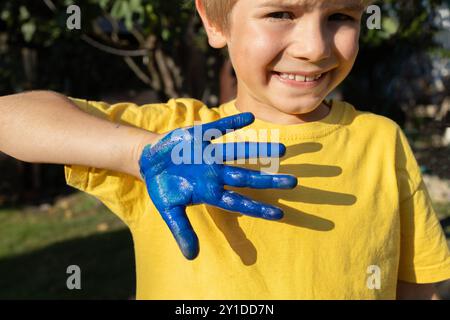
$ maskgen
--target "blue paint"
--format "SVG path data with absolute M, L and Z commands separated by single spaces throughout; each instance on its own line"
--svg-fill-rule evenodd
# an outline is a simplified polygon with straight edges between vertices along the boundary
M 164 220 L 175 238 L 183 254 L 187 259 L 192 260 L 198 255 L 199 249 L 198 239 L 185 213 L 186 206 L 196 204 L 204 203 L 227 210 L 270 220 L 277 220 L 283 217 L 282 210 L 274 206 L 257 202 L 232 191 L 224 190 L 224 185 L 262 189 L 272 188 L 283 189 L 291 189 L 297 186 L 297 178 L 289 175 L 268 175 L 252 170 L 232 166 L 224 165 L 223 161 L 262 156 L 278 157 L 285 155 L 286 149 L 283 144 L 275 143 L 241 143 L 215 144 L 213 149 L 210 140 L 195 134 L 200 128 L 203 133 L 209 130 L 216 132 L 214 138 L 227 133 L 231 130 L 236 130 L 251 124 L 254 120 L 254 116 L 250 113 L 241 113 L 209 123 L 189 128 L 181 128 L 170 132 L 154 145 L 147 145 L 144 149 L 139 162 L 141 174 L 145 181 L 149 195 Z M 205 159 L 203 152 L 208 148 L 213 151 Z M 260 150 L 269 150 L 268 154 L 261 154 Z M 199 156 L 203 161 L 198 163 Z M 181 156 L 183 161 L 179 162 Z

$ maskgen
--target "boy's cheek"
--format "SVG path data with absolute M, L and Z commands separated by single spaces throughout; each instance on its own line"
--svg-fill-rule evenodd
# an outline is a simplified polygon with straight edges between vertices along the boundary
M 276 46 L 276 38 L 271 36 L 267 34 L 255 33 L 252 32 L 240 37 L 237 44 L 239 46 L 243 49 L 245 54 L 250 55 L 267 55 L 267 51 L 273 51 Z
M 355 31 L 349 31 L 341 33 L 337 33 L 334 40 L 336 49 L 340 54 L 343 59 L 349 61 L 353 61 L 355 60 L 359 50 L 359 32 Z
M 240 46 L 230 47 L 230 53 L 237 69 L 244 69 L 248 72 L 256 73 L 260 73 L 262 69 L 267 69 L 269 65 L 273 62 L 282 50 L 276 44 L 274 39 L 260 37 L 246 43 L 244 43 Z

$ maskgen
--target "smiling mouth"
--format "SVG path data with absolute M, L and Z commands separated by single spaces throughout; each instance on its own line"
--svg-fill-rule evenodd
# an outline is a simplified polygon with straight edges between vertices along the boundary
M 328 72 L 307 76 L 303 75 L 288 73 L 284 73 L 273 71 L 273 73 L 277 75 L 282 79 L 287 80 L 291 80 L 293 81 L 306 83 L 311 82 L 315 82 L 319 80 L 327 74 Z

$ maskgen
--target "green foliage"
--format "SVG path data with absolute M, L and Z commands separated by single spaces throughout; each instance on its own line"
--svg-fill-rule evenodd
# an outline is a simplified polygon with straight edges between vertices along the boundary
M 445 92 L 439 92 L 432 86 L 436 79 L 435 71 L 432 66 L 435 61 L 449 56 L 449 50 L 442 48 L 442 43 L 436 42 L 436 36 L 442 27 L 435 23 L 438 7 L 449 1 L 441 0 L 383 0 L 376 3 L 382 10 L 382 30 L 369 30 L 363 24 L 361 36 L 361 50 L 353 72 L 343 86 L 344 95 L 346 99 L 364 109 L 388 116 L 403 125 L 406 111 L 418 104 L 438 103 L 445 97 Z
M 362 40 L 363 44 L 369 46 L 379 46 L 388 41 L 395 41 L 402 40 L 416 43 L 421 46 L 426 47 L 430 44 L 430 40 L 439 29 L 432 23 L 436 13 L 436 8 L 445 3 L 445 0 L 429 0 L 425 1 L 419 0 L 385 0 L 375 3 L 382 8 L 382 30 L 369 30 L 363 27 Z M 421 43 L 420 40 L 428 40 L 424 43 Z
M 49 1 L 2 0 L 0 4 L 0 54 L 11 57 L 0 62 L 0 93 L 21 90 L 27 87 L 21 59 L 21 48 L 32 48 L 38 50 L 40 54 L 45 50 L 49 50 L 53 53 L 60 52 L 61 58 L 53 61 L 66 61 L 63 52 L 71 51 L 73 47 L 87 47 L 80 40 L 81 35 L 89 35 L 99 38 L 99 42 L 111 47 L 120 47 L 120 49 L 134 49 L 148 47 L 151 42 L 162 49 L 178 63 L 176 55 L 183 51 L 181 47 L 188 25 L 195 17 L 191 1 L 141 0 L 83 0 L 77 1 L 71 0 Z M 66 25 L 67 15 L 66 8 L 74 3 L 81 8 L 82 18 L 82 30 L 67 30 Z M 104 26 L 99 27 L 100 18 L 107 18 L 117 22 L 119 26 L 119 41 L 112 43 L 110 35 L 101 30 Z M 55 87 L 61 91 L 68 91 L 56 74 L 52 84 L 42 83 L 39 75 L 38 83 L 34 83 L 33 87 Z M 71 55 L 72 64 L 82 65 L 86 59 L 82 53 L 81 56 Z M 130 33 L 139 34 L 141 38 L 133 38 Z M 205 43 L 205 38 L 199 41 L 194 43 Z M 84 49 L 91 57 L 90 49 Z M 42 66 L 44 61 L 40 58 L 39 62 Z M 79 81 L 74 77 L 71 82 Z M 200 49 L 206 49 L 203 44 Z M 112 60 L 114 57 L 105 57 Z M 108 82 L 105 76 L 104 83 Z M 124 62 L 119 63 L 125 66 Z M 45 5 L 50 2 L 50 6 Z M 115 58 L 120 61 L 120 57 Z

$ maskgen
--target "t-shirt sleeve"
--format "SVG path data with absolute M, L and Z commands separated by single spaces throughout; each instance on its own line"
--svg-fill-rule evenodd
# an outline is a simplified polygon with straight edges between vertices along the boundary
M 399 205 L 401 226 L 399 271 L 398 280 L 413 283 L 432 283 L 442 281 L 450 278 L 450 253 L 446 239 L 438 218 L 433 208 L 430 196 L 422 178 L 421 172 L 407 139 L 402 130 L 398 126 L 396 154 L 396 169 L 400 201 Z
M 73 165 L 65 165 L 65 176 L 67 184 L 96 197 L 103 203 L 125 223 L 131 228 L 148 206 L 148 196 L 145 184 L 137 178 L 123 173 L 103 169 Z M 187 126 L 197 120 L 195 115 L 203 106 L 200 101 L 193 99 L 171 99 L 167 103 L 138 106 L 132 103 L 109 104 L 101 102 L 70 98 L 73 103 L 82 110 L 94 116 L 114 122 L 137 127 L 157 133 L 164 133 L 178 127 Z

